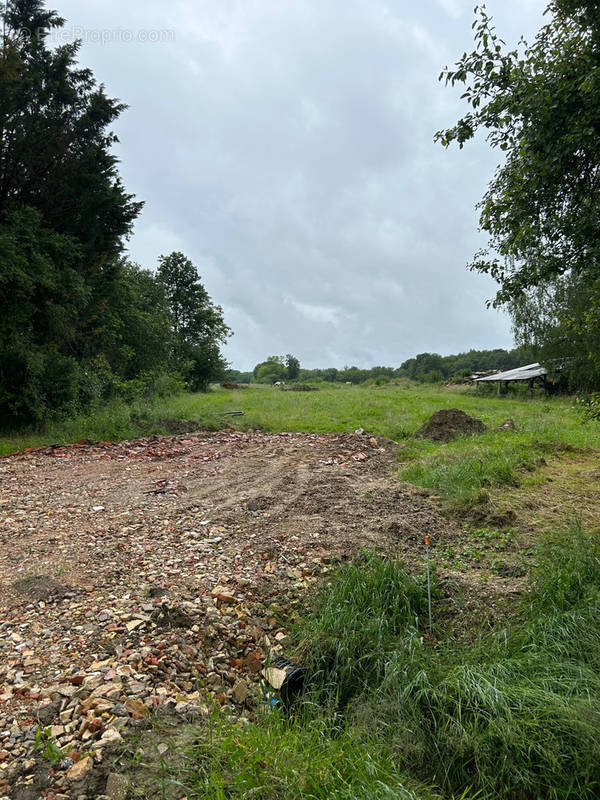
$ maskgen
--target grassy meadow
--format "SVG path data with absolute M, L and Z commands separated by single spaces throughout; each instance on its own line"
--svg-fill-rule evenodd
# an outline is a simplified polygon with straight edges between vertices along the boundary
M 243 725 L 216 711 L 202 726 L 185 731 L 157 729 L 145 735 L 169 742 L 175 755 L 145 766 L 131 753 L 132 797 L 281 800 L 371 800 L 591 800 L 600 794 L 600 550 L 598 541 L 600 422 L 585 422 L 573 399 L 479 394 L 472 388 L 428 387 L 409 383 L 379 387 L 320 385 L 318 392 L 298 393 L 260 386 L 233 391 L 217 388 L 205 395 L 183 395 L 152 403 L 110 404 L 91 415 L 54 425 L 45 431 L 0 439 L 0 454 L 48 443 L 68 443 L 83 438 L 106 440 L 173 432 L 176 419 L 213 429 L 230 425 L 240 429 L 322 433 L 364 431 L 399 442 L 397 478 L 420 487 L 464 532 L 464 544 L 453 552 L 433 551 L 434 561 L 460 570 L 466 563 L 482 562 L 481 580 L 519 568 L 526 555 L 526 588 L 506 613 L 483 621 L 463 605 L 458 625 L 439 626 L 428 636 L 424 579 L 396 561 L 372 553 L 342 567 L 312 601 L 304 618 L 292 625 L 293 653 L 309 667 L 310 684 L 301 706 L 293 716 L 264 710 L 253 724 Z M 414 433 L 437 410 L 457 407 L 485 422 L 486 432 L 445 444 L 414 438 Z M 452 585 L 438 581 L 434 570 L 434 619 L 449 619 Z M 500 514 L 493 524 L 485 518 L 517 507 L 519 522 Z M 497 430 L 510 417 L 515 430 Z M 227 417 L 229 411 L 243 411 L 245 416 Z
M 216 388 L 205 394 L 183 394 L 160 400 L 127 404 L 120 402 L 109 403 L 89 414 L 51 425 L 45 431 L 0 437 L 0 455 L 31 447 L 54 443 L 71 443 L 83 438 L 108 441 L 152 434 L 167 434 L 179 429 L 173 423 L 180 419 L 190 421 L 190 429 L 199 426 L 212 429 L 228 426 L 249 430 L 325 433 L 350 432 L 362 427 L 367 433 L 400 441 L 399 474 L 403 480 L 432 489 L 453 504 L 469 504 L 484 489 L 517 485 L 523 472 L 534 468 L 555 455 L 600 449 L 600 424 L 585 424 L 572 398 L 534 398 L 478 394 L 473 388 L 450 388 L 407 383 L 403 385 L 378 386 L 356 386 L 320 384 L 318 392 L 286 392 L 274 387 L 254 386 L 234 391 Z M 489 429 L 483 435 L 458 439 L 443 445 L 411 437 L 436 410 L 454 407 L 480 418 Z M 515 432 L 496 430 L 508 417 L 515 422 Z M 229 411 L 244 411 L 244 417 L 223 416 Z

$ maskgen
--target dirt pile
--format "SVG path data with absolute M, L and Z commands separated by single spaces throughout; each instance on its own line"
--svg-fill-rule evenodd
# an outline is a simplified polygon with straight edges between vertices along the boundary
M 287 387 L 282 387 L 282 391 L 303 392 L 311 392 L 318 391 L 317 387 L 306 385 L 295 385 Z
M 426 438 L 433 441 L 447 442 L 461 435 L 474 435 L 485 431 L 486 427 L 482 421 L 467 414 L 459 409 L 442 409 L 432 415 L 428 421 L 414 434 L 416 438 Z
M 234 382 L 226 381 L 220 384 L 221 387 L 226 389 L 229 390 L 239 390 L 243 388 L 246 388 Z

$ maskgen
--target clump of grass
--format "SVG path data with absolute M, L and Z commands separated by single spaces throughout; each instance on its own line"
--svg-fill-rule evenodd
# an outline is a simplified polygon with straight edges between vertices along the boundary
M 412 661 L 422 649 L 421 618 L 427 609 L 427 598 L 424 579 L 411 577 L 396 560 L 380 558 L 373 553 L 364 553 L 361 558 L 342 567 L 331 586 L 325 587 L 315 600 L 313 611 L 302 623 L 299 657 L 307 666 L 312 677 L 312 687 L 336 696 L 338 705 L 345 706 L 349 699 L 381 680 L 390 651 L 401 647 L 407 662 Z M 433 594 L 437 594 L 435 575 L 433 575 Z
M 455 506 L 472 504 L 482 490 L 492 487 L 518 486 L 524 472 L 531 470 L 545 463 L 546 457 L 562 450 L 566 446 L 558 441 L 540 439 L 535 432 L 514 434 L 490 432 L 475 438 L 460 438 L 442 447 L 429 448 L 414 460 L 402 468 L 400 475 L 403 480 L 438 491 Z
M 277 713 L 270 713 L 255 724 L 243 727 L 221 719 L 214 729 L 201 731 L 194 744 L 181 753 L 174 763 L 164 762 L 159 770 L 158 782 L 165 790 L 176 785 L 191 800 L 228 800 L 252 798 L 256 800 L 330 800 L 334 798 L 341 800 L 434 800 L 435 795 L 427 787 L 412 780 L 403 773 L 393 751 L 373 735 L 359 738 L 347 731 L 333 737 L 326 717 L 315 715 L 288 720 Z M 149 797 L 145 786 L 140 797 Z
M 576 608 L 578 603 L 600 589 L 600 538 L 597 532 L 592 533 L 586 532 L 578 522 L 565 533 L 559 532 L 547 537 L 538 548 L 536 568 L 530 603 L 532 614 L 544 610 L 548 613 L 557 613 Z

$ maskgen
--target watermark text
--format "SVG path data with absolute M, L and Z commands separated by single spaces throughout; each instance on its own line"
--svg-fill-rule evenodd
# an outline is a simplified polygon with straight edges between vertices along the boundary
M 102 45 L 119 44 L 166 44 L 175 42 L 176 37 L 174 29 L 156 29 L 152 28 L 144 29 L 118 28 L 89 28 L 82 26 L 75 25 L 58 29 L 38 31 L 30 29 L 21 29 L 19 38 L 39 38 L 40 34 L 45 37 L 49 43 L 58 45 L 65 44 L 78 40 L 85 44 L 98 44 Z

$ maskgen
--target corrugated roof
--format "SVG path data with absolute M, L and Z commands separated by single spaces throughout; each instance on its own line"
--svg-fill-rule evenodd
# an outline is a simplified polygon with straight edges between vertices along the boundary
M 514 381 L 529 380 L 537 377 L 541 377 L 547 375 L 547 370 L 538 363 L 535 363 L 515 369 L 480 378 L 475 379 L 475 382 L 491 382 Z

